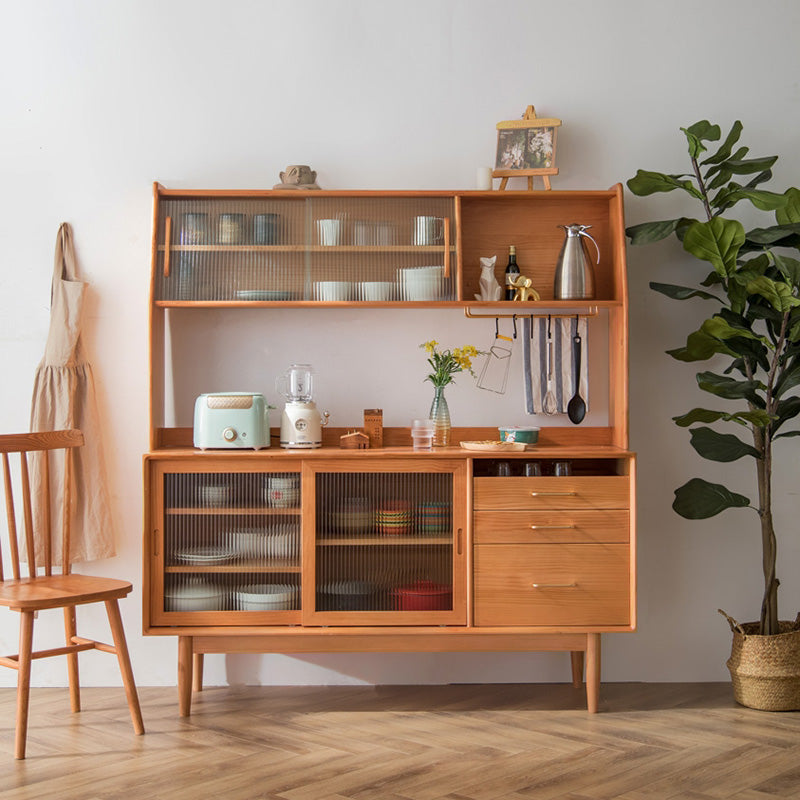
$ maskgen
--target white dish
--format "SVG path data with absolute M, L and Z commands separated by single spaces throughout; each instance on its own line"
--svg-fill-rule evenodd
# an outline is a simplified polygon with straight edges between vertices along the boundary
M 238 610 L 247 611 L 288 610 L 294 607 L 298 591 L 296 587 L 286 584 L 254 584 L 245 586 L 233 593 L 235 605 Z
M 351 298 L 352 284 L 348 281 L 319 281 L 314 284 L 314 299 L 322 302 L 333 301 L 347 301 Z
M 388 301 L 392 299 L 394 284 L 388 281 L 364 281 L 359 284 L 359 299 L 362 301 Z
M 203 547 L 191 548 L 174 554 L 175 560 L 188 564 L 205 565 L 211 565 L 224 563 L 234 558 L 235 552 L 225 548 L 209 546 L 211 547 Z
M 224 592 L 220 587 L 202 580 L 192 579 L 187 582 L 165 589 L 165 611 L 205 611 L 222 610 L 224 606 Z

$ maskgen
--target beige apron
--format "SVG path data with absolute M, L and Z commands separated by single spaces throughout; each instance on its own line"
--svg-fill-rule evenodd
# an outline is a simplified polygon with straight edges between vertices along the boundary
M 86 284 L 78 280 L 70 226 L 63 222 L 58 231 L 51 294 L 50 326 L 44 356 L 36 371 L 31 414 L 31 432 L 76 428 L 84 432 L 85 446 L 74 451 L 74 504 L 71 529 L 70 563 L 89 561 L 115 556 L 115 550 L 100 426 L 97 411 L 91 366 L 86 362 L 80 337 L 84 295 Z M 54 563 L 60 563 L 61 509 L 55 503 L 51 509 L 53 556 Z M 51 495 L 59 499 L 63 493 L 63 457 L 51 462 Z M 31 466 L 32 495 L 41 499 L 41 461 L 34 459 Z M 36 540 L 36 557 L 39 564 L 44 552 L 44 541 Z M 43 506 L 34 507 L 34 521 L 41 518 Z

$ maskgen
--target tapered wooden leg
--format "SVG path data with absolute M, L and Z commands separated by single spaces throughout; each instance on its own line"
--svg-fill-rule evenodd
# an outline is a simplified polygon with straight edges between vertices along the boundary
M 135 733 L 139 736 L 145 732 L 137 693 L 122 621 L 117 600 L 107 600 L 105 604 L 124 686 Z
M 19 643 L 19 654 L 17 688 L 17 702 L 15 748 L 15 759 L 25 759 L 30 685 L 31 657 L 33 637 L 34 612 L 30 611 L 21 612 Z
M 584 655 L 583 651 L 571 651 L 570 655 L 571 659 L 572 682 L 574 688 L 581 688 L 583 681 L 584 659 Z
M 204 654 L 200 653 L 195 653 L 193 657 L 193 676 L 192 687 L 194 692 L 201 692 L 203 688 L 203 678 Z
M 193 666 L 192 647 L 193 649 L 192 637 L 186 636 L 178 636 L 178 678 L 179 710 L 180 716 L 186 717 L 190 716 L 191 710 L 191 699 Z
M 67 654 L 68 679 L 69 683 L 71 712 L 80 712 L 81 706 L 78 661 L 78 653 Z M 74 606 L 63 608 L 66 644 L 71 646 L 73 637 L 77 636 L 76 615 L 76 610 Z
M 600 634 L 590 633 L 587 637 L 586 664 L 586 682 L 587 708 L 590 713 L 597 713 L 599 705 L 599 697 L 601 666 L 601 645 Z

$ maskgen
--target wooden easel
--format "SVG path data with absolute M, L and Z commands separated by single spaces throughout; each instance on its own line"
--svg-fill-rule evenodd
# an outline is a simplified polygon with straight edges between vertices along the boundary
M 492 173 L 493 178 L 501 178 L 499 190 L 505 190 L 510 177 L 527 177 L 527 191 L 534 191 L 534 177 L 538 176 L 542 178 L 545 191 L 551 189 L 550 176 L 557 175 L 559 171 L 557 167 L 543 167 L 545 168 L 522 169 L 495 169 Z M 555 151 L 557 130 L 561 124 L 561 120 L 552 118 L 537 118 L 534 106 L 529 105 L 521 119 L 497 123 L 497 130 L 540 128 L 548 127 L 553 129 L 553 161 L 555 158 Z

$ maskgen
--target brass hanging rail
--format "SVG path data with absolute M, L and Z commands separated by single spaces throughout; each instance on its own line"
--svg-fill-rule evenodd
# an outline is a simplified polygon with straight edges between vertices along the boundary
M 476 319 L 525 318 L 525 317 L 538 319 L 545 318 L 573 318 L 578 317 L 589 318 L 598 316 L 599 312 L 598 306 L 590 306 L 582 311 L 557 311 L 533 313 L 522 308 L 518 311 L 513 313 L 474 313 L 469 306 L 464 306 L 464 313 L 467 318 Z

